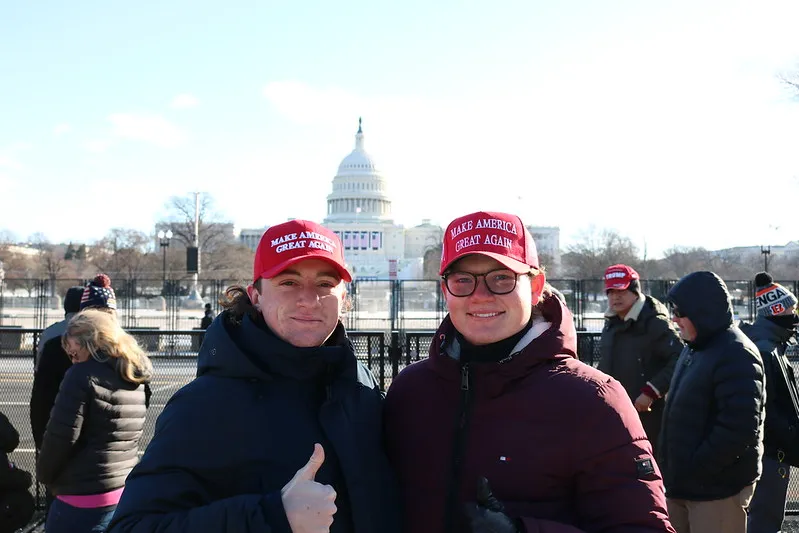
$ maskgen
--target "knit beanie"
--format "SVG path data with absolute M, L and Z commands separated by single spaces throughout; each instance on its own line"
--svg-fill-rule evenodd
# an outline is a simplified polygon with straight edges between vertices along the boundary
M 114 291 L 111 287 L 111 282 L 109 277 L 104 274 L 98 274 L 84 289 L 80 304 L 80 309 L 93 308 L 103 308 L 116 309 L 116 300 Z
M 72 286 L 67 291 L 64 300 L 63 305 L 65 313 L 79 313 L 82 296 L 85 288 L 81 286 Z
M 762 316 L 767 317 L 781 314 L 788 308 L 797 304 L 797 297 L 786 288 L 778 283 L 774 283 L 771 275 L 766 272 L 760 272 L 755 276 L 756 296 L 756 308 L 757 316 Z

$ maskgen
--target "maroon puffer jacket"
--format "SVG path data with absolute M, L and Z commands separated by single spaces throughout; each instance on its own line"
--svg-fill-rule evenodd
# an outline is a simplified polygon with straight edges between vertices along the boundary
M 618 533 L 675 532 L 669 523 L 662 480 L 638 416 L 624 388 L 617 381 L 576 359 L 576 336 L 570 312 L 553 296 L 542 303 L 543 316 L 553 325 L 506 362 L 463 364 L 451 356 L 455 330 L 448 316 L 440 326 L 430 350 L 430 357 L 405 369 L 392 383 L 387 394 L 385 419 L 389 456 L 400 479 L 405 514 L 404 531 L 416 533 L 453 533 L 463 531 L 462 503 L 474 501 L 479 477 L 484 475 L 508 514 L 521 520 L 528 533 L 565 533 L 588 532 Z

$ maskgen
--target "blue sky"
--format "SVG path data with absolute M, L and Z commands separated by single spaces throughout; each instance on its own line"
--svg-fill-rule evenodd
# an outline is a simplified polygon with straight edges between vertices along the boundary
M 777 81 L 776 74 L 799 68 L 799 3 L 792 1 L 754 2 L 512 1 L 407 1 L 389 8 L 374 2 L 233 2 L 225 7 L 206 1 L 119 3 L 0 0 L 0 226 L 23 238 L 40 231 L 54 241 L 93 241 L 115 226 L 149 231 L 165 211 L 166 198 L 196 190 L 212 194 L 221 213 L 240 227 L 260 227 L 294 217 L 322 220 L 337 164 L 352 149 L 358 116 L 363 116 L 367 147 L 392 185 L 396 221 L 411 226 L 427 217 L 445 226 L 454 217 L 479 208 L 513 211 L 530 224 L 560 226 L 564 245 L 589 226 L 616 229 L 656 255 L 673 244 L 715 247 L 777 243 L 799 238 L 799 224 L 793 215 L 799 184 L 799 102 Z

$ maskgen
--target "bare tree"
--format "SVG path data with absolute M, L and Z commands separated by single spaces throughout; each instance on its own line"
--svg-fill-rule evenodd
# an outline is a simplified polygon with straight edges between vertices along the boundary
M 49 240 L 43 232 L 37 232 L 29 236 L 28 241 L 31 247 L 35 248 L 41 251 L 52 248 L 52 246 Z
M 56 296 L 56 281 L 61 273 L 67 269 L 67 262 L 62 255 L 51 248 L 40 252 L 39 263 L 40 270 L 42 275 L 47 277 L 49 284 L 49 292 L 51 297 Z
M 700 270 L 707 270 L 712 269 L 713 258 L 712 253 L 702 247 L 693 247 L 675 246 L 664 251 L 664 257 L 661 261 L 664 267 L 665 276 L 672 279 L 677 279 L 682 277 L 689 273 Z
M 16 243 L 17 239 L 15 234 L 9 230 L 5 229 L 0 229 L 0 246 L 9 245 Z
M 42 251 L 39 257 L 40 265 L 42 274 L 51 279 L 57 278 L 59 274 L 63 272 L 66 268 L 66 261 L 61 254 L 59 254 L 53 250 Z
M 437 246 L 428 248 L 424 253 L 423 258 L 423 279 L 430 280 L 435 280 L 439 279 L 439 272 L 443 247 L 443 243 L 439 243 Z
M 39 276 L 37 271 L 38 267 L 36 259 L 32 256 L 25 254 L 9 254 L 4 257 L 5 282 L 9 290 L 23 289 L 28 292 L 28 296 L 32 296 L 37 284 Z
M 195 214 L 195 199 L 193 194 L 188 196 L 174 196 L 170 198 L 166 206 L 168 211 L 167 224 L 173 233 L 173 237 L 187 246 L 194 246 Z M 214 210 L 214 200 L 209 194 L 200 194 L 199 205 L 199 234 L 198 238 L 199 248 L 205 252 L 211 250 L 216 244 L 221 244 L 225 241 L 226 225 L 221 219 L 220 215 Z
M 546 276 L 547 278 L 552 279 L 556 278 L 560 274 L 554 260 L 553 256 L 549 254 L 539 252 L 538 257 L 540 265 L 545 268 Z
M 578 242 L 567 247 L 567 253 L 562 256 L 562 260 L 565 275 L 579 279 L 601 279 L 606 268 L 613 264 L 622 263 L 636 267 L 639 262 L 638 251 L 630 238 L 621 235 L 614 229 L 599 229 L 592 226 L 581 233 Z
M 222 243 L 217 245 L 203 255 L 203 271 L 206 277 L 212 277 L 216 279 L 224 279 L 236 282 L 245 281 L 249 280 L 252 274 L 252 268 L 254 253 L 247 247 L 241 244 Z
M 139 231 L 119 228 L 113 228 L 108 235 L 96 243 L 92 251 L 91 263 L 99 270 L 106 273 L 114 279 L 114 277 L 121 277 L 125 279 L 137 279 L 149 272 L 157 271 L 155 254 L 149 253 L 151 241 L 147 235 Z

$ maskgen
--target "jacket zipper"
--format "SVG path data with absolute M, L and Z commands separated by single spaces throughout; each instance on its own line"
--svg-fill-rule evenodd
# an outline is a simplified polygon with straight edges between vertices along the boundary
M 459 490 L 461 482 L 463 461 L 465 453 L 465 446 L 471 412 L 472 395 L 469 362 L 461 365 L 461 395 L 460 408 L 456 420 L 456 428 L 453 449 L 450 479 L 445 515 L 445 533 L 455 533 L 456 518 L 459 513 Z

